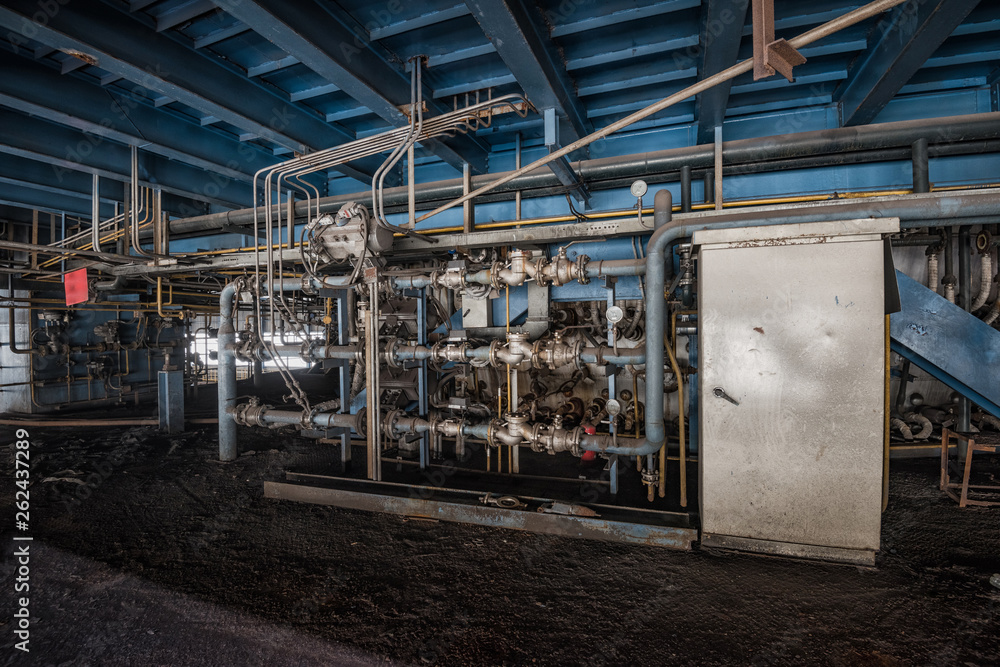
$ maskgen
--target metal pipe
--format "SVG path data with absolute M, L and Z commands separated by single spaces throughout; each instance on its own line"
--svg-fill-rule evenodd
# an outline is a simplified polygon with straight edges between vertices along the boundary
M 462 196 L 427 213 L 417 219 L 418 223 L 458 205 L 463 204 L 517 177 L 570 154 L 633 124 L 722 83 L 752 70 L 754 60 L 750 57 L 712 76 L 704 78 L 690 86 L 626 117 L 610 124 L 597 131 L 548 154 L 526 166 Z M 906 1 L 904 0 L 876 0 L 789 40 L 788 44 L 794 48 L 800 48 L 881 13 Z M 716 133 L 717 141 L 720 145 L 718 163 L 722 162 L 721 145 L 721 130 L 717 128 Z M 718 185 L 717 197 L 721 196 L 721 185 Z M 718 184 L 722 174 L 716 174 Z
M 100 176 L 94 172 L 92 179 L 92 207 L 91 211 L 92 229 L 92 249 L 95 251 L 100 251 L 100 196 L 99 192 L 100 180 Z
M 657 191 L 654 197 L 654 229 L 658 229 L 670 223 L 672 219 L 672 195 L 670 191 L 664 188 Z M 690 201 L 688 203 L 690 209 Z
M 1000 111 L 962 116 L 886 123 L 874 125 L 807 132 L 779 136 L 728 141 L 723 144 L 723 157 L 728 170 L 738 174 L 737 165 L 758 165 L 761 169 L 769 168 L 769 161 L 871 150 L 909 148 L 918 138 L 948 136 L 950 147 L 967 141 L 1000 138 Z M 714 157 L 712 144 L 575 162 L 572 166 L 581 179 L 589 185 L 602 180 L 647 177 L 678 172 L 686 166 L 694 168 L 710 168 Z M 218 230 L 227 225 L 244 226 L 254 224 L 254 208 L 172 220 L 169 227 L 176 235 Z M 529 191 L 534 189 L 563 187 L 550 169 L 526 173 L 496 188 L 497 192 Z M 436 201 L 454 198 L 462 194 L 463 178 L 458 178 L 420 185 L 415 189 L 418 202 Z M 306 201 L 296 203 L 296 216 L 303 217 L 324 212 L 335 213 L 347 201 L 364 201 L 371 193 L 361 192 L 348 195 L 321 198 L 310 210 Z M 400 187 L 385 189 L 384 198 L 387 205 L 407 206 L 408 188 Z M 472 177 L 472 188 L 480 187 L 498 177 L 503 178 L 523 170 Z M 711 203 L 713 182 L 711 174 L 706 173 L 706 202 Z M 905 160 L 905 152 L 895 157 Z
M 679 219 L 653 232 L 647 247 L 645 342 L 646 353 L 645 422 L 646 434 L 644 438 L 629 438 L 607 435 L 582 435 L 581 449 L 630 456 L 639 456 L 656 453 L 664 444 L 666 440 L 664 417 L 664 379 L 666 302 L 663 296 L 665 288 L 665 250 L 675 240 L 689 237 L 696 231 L 703 229 L 729 229 L 750 226 L 767 226 L 785 224 L 786 220 L 765 217 L 755 220 L 738 220 L 724 221 L 712 224 L 685 224 Z
M 233 318 L 235 300 L 238 296 L 238 288 L 242 286 L 241 281 L 234 281 L 223 288 L 220 294 L 220 323 L 217 340 L 218 346 L 218 400 L 219 456 L 221 461 L 232 461 L 238 457 L 238 448 L 236 436 L 236 424 L 227 410 L 235 403 L 237 388 L 235 345 L 236 341 L 236 331 Z
M 929 172 L 928 141 L 926 137 L 921 137 L 912 144 L 912 180 L 914 193 L 925 193 L 930 192 Z
M 971 309 L 972 300 L 971 289 L 971 236 L 969 226 L 962 226 L 959 231 L 958 266 L 959 264 L 959 284 L 958 305 L 967 311 Z
M 958 305 L 967 311 L 971 311 L 972 303 L 971 256 L 972 248 L 970 228 L 964 225 L 959 232 L 959 301 Z M 958 405 L 958 420 L 956 426 L 958 431 L 965 433 L 971 431 L 971 402 L 966 396 L 961 396 Z M 964 448 L 960 442 L 959 452 L 963 459 L 967 454 Z
M 267 424 L 301 425 L 304 421 L 320 428 L 349 428 L 358 433 L 359 415 L 347 413 L 321 413 L 310 416 L 304 420 L 302 411 L 278 410 L 265 408 L 257 419 Z M 232 415 L 235 411 L 235 407 L 228 409 L 228 420 L 235 425 Z
M 692 171 L 690 164 L 685 164 L 681 169 L 680 173 L 681 195 L 681 212 L 687 213 L 691 211 L 692 201 L 692 185 L 691 181 Z
M 36 351 L 30 348 L 23 349 L 16 347 L 16 340 L 15 313 L 17 309 L 13 305 L 8 308 L 9 312 L 9 348 L 13 353 L 21 355 L 31 355 L 36 353 Z M 29 321 L 29 340 L 30 338 L 30 319 Z M 11 295 L 13 292 L 11 288 Z

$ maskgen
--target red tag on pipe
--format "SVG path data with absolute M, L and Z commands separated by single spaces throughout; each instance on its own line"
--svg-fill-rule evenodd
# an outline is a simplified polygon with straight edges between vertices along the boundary
M 64 286 L 67 306 L 87 302 L 89 297 L 88 290 L 88 280 L 86 267 L 64 274 Z
M 593 451 L 584 451 L 581 458 L 582 461 L 594 461 L 597 457 L 597 453 Z M 589 435 L 592 435 L 596 434 L 596 426 L 591 424 L 583 424 L 583 428 L 585 433 Z

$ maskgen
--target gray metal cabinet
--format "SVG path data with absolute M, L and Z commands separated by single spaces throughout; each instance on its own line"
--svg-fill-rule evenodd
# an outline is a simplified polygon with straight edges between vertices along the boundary
M 699 335 L 700 503 L 704 545 L 871 564 L 879 547 L 883 459 L 885 346 L 883 234 L 899 230 L 897 219 L 871 219 L 696 232 L 693 241 L 699 249 Z

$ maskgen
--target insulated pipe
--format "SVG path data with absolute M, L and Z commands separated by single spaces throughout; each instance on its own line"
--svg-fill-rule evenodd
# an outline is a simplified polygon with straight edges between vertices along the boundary
M 235 404 L 237 388 L 235 345 L 236 341 L 236 331 L 233 319 L 235 298 L 237 297 L 237 282 L 231 282 L 223 288 L 220 295 L 220 325 L 217 336 L 218 350 L 218 415 L 219 437 L 219 456 L 221 461 L 231 461 L 236 459 L 238 455 L 236 435 L 236 424 L 227 410 Z
M 946 132 L 950 143 L 1000 138 L 1000 111 L 926 120 L 905 121 L 800 133 L 770 137 L 728 141 L 723 144 L 725 165 L 760 164 L 777 159 L 895 148 L 907 148 L 922 137 L 935 138 Z M 574 162 L 574 171 L 586 182 L 643 177 L 679 172 L 683 167 L 710 168 L 714 159 L 713 145 L 705 145 Z M 170 221 L 171 234 L 187 234 L 220 230 L 226 226 L 245 226 L 254 224 L 254 209 L 250 208 Z M 313 202 L 296 201 L 295 215 L 304 218 L 323 213 L 335 213 L 347 201 L 366 201 L 371 192 L 359 192 L 348 195 L 325 197 Z M 558 188 L 562 185 L 550 170 L 538 169 L 496 188 L 497 192 L 528 191 L 541 188 Z M 462 178 L 439 181 L 417 187 L 415 194 L 418 203 L 456 198 L 462 195 Z M 408 199 L 408 188 L 400 187 L 385 190 L 384 199 L 387 206 L 406 206 Z M 473 176 L 472 187 L 478 188 L 508 174 L 508 172 Z M 711 202 L 711 179 L 706 190 Z
M 945 230 L 944 259 L 944 270 L 945 274 L 942 280 L 944 287 L 944 297 L 951 303 L 955 303 L 955 285 L 957 280 L 954 274 L 953 261 L 954 250 L 953 231 L 949 225 Z
M 661 189 L 656 192 L 654 199 L 654 229 L 658 229 L 670 223 L 672 219 L 672 195 L 670 191 L 666 189 Z
M 912 143 L 912 188 L 914 193 L 925 193 L 930 192 L 929 172 L 928 141 L 926 137 L 921 137 Z
M 972 288 L 970 255 L 971 257 L 971 235 L 969 227 L 964 226 L 959 229 L 959 248 L 958 257 L 959 273 L 958 277 L 959 283 L 959 301 L 958 305 L 967 311 L 971 311 L 972 297 L 971 292 Z
M 927 284 L 927 288 L 938 294 L 939 276 L 939 267 L 938 252 L 932 252 L 927 255 L 927 269 L 928 273 Z
M 686 213 L 692 211 L 692 185 L 691 181 L 692 173 L 691 165 L 684 165 L 681 169 L 680 173 L 681 195 L 681 212 Z
M 992 268 L 991 255 L 988 251 L 981 255 L 981 281 L 979 291 L 971 308 L 972 312 L 976 311 L 985 305 L 992 288 Z

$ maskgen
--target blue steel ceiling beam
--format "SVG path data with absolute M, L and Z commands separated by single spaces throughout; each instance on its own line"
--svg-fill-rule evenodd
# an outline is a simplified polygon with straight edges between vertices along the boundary
M 77 50 L 95 58 L 102 69 L 117 74 L 146 88 L 278 144 L 302 152 L 336 146 L 354 139 L 353 133 L 330 124 L 303 108 L 294 105 L 268 88 L 248 79 L 219 62 L 154 31 L 131 17 L 98 2 L 75 2 L 64 5 L 42 25 L 33 23 L 31 18 L 37 11 L 37 3 L 30 0 L 7 0 L 0 8 L 0 26 L 16 35 L 29 28 L 33 39 L 59 49 Z M 377 158 L 365 158 L 336 169 L 363 182 L 368 182 L 382 161 Z
M 255 172 L 274 163 L 274 158 L 262 149 L 246 147 L 215 132 L 201 130 L 199 126 L 182 120 L 167 112 L 159 111 L 128 95 L 119 95 L 76 78 L 62 76 L 42 64 L 4 52 L 0 52 L 0 65 L 5 73 L 0 79 L 0 104 L 36 116 L 105 138 L 141 147 L 146 151 L 177 160 L 242 181 L 250 181 Z
M 221 28 L 200 37 L 194 38 L 194 48 L 199 49 L 204 48 L 247 32 L 251 30 L 241 22 L 237 22 L 236 24 L 225 28 Z
M 62 213 L 90 217 L 91 213 L 91 204 L 89 198 L 80 197 L 69 194 L 45 192 L 22 184 L 8 182 L 4 179 L 0 179 L 0 204 L 3 204 L 50 213 Z M 107 218 L 113 216 L 113 206 L 102 202 L 101 207 L 101 216 Z
M 633 89 L 656 84 L 679 80 L 697 78 L 698 72 L 693 62 L 690 66 L 682 67 L 689 62 L 683 60 L 679 63 L 683 66 L 676 69 L 665 69 L 662 63 L 655 63 L 636 74 L 631 76 L 624 75 L 621 71 L 613 70 L 606 72 L 600 72 L 592 76 L 578 78 L 578 94 L 583 97 L 624 90 Z
M 209 0 L 192 0 L 189 2 L 169 9 L 161 13 L 156 16 L 156 31 L 159 32 L 175 27 L 209 12 L 216 11 L 216 6 Z
M 894 96 L 924 64 L 977 4 L 979 0 L 928 0 L 924 2 L 906 3 L 894 9 L 881 19 L 872 33 L 872 42 L 867 51 L 857 58 L 850 70 L 849 76 L 838 92 L 842 126 L 862 125 L 871 122 Z
M 376 51 L 376 47 L 362 39 L 340 16 L 313 2 L 284 2 L 275 0 L 214 0 L 217 4 L 266 39 L 292 56 L 395 127 L 405 126 L 410 122 L 400 108 L 410 104 L 409 77 Z M 428 142 L 437 155 L 457 168 L 467 161 L 477 173 L 486 171 L 488 148 L 473 136 L 461 135 L 449 140 Z M 435 115 L 451 110 L 435 102 L 429 91 L 425 96 L 428 114 Z
M 698 75 L 700 79 L 708 78 L 736 64 L 749 6 L 749 0 L 705 0 L 702 6 L 700 43 L 700 58 Z M 696 113 L 698 121 L 696 144 L 711 143 L 714 139 L 714 129 L 723 123 L 733 81 L 728 80 L 696 96 Z
M 551 36 L 555 38 L 595 29 L 606 29 L 611 26 L 626 22 L 652 18 L 682 10 L 697 7 L 701 4 L 701 0 L 641 0 L 637 2 L 633 0 L 610 2 L 593 3 L 600 8 L 602 14 L 574 20 L 563 20 L 559 7 L 545 14 L 552 27 Z M 570 12 L 566 19 L 576 14 L 576 12 Z M 580 5 L 572 5 L 573 9 L 578 9 Z
M 589 134 L 592 128 L 563 63 L 554 46 L 521 0 L 465 0 L 467 5 L 500 56 L 529 99 L 540 112 L 547 108 L 555 108 L 560 118 L 562 139 L 569 143 Z
M 460 2 L 454 6 L 425 13 L 417 16 L 388 23 L 370 30 L 370 37 L 374 40 L 380 40 L 402 34 L 406 32 L 433 25 L 469 14 L 469 8 Z M 373 18 L 379 19 L 377 11 L 372 11 Z M 412 6 L 421 7 L 420 3 L 412 3 Z
M 992 62 L 1000 60 L 1000 39 L 990 36 L 967 37 L 948 40 L 929 57 L 923 65 L 923 69 L 956 66 L 984 62 Z
M 76 171 L 63 171 L 59 174 L 57 183 L 53 182 L 53 169 L 50 164 L 7 154 L 0 156 L 0 182 L 15 184 L 46 192 L 85 199 L 89 202 L 92 198 L 92 175 Z M 164 211 L 175 214 L 191 215 L 191 211 L 209 212 L 208 204 L 165 192 L 162 199 Z M 129 184 L 109 179 L 100 179 L 100 198 L 103 203 L 111 204 L 123 201 L 124 189 Z
M 0 153 L 7 153 L 52 164 L 52 179 L 55 184 L 65 171 L 81 171 L 120 181 L 129 181 L 131 169 L 130 148 L 119 143 L 0 108 Z M 141 179 L 178 195 L 227 207 L 240 207 L 252 204 L 252 193 L 249 184 L 142 151 L 140 161 Z
M 613 50 L 605 48 L 601 49 L 595 46 L 588 49 L 566 54 L 566 66 L 569 71 L 573 71 L 590 67 L 600 67 L 645 56 L 681 50 L 698 45 L 699 37 L 688 30 L 685 26 L 678 24 L 665 25 L 657 34 L 658 39 L 643 42 L 639 44 Z

